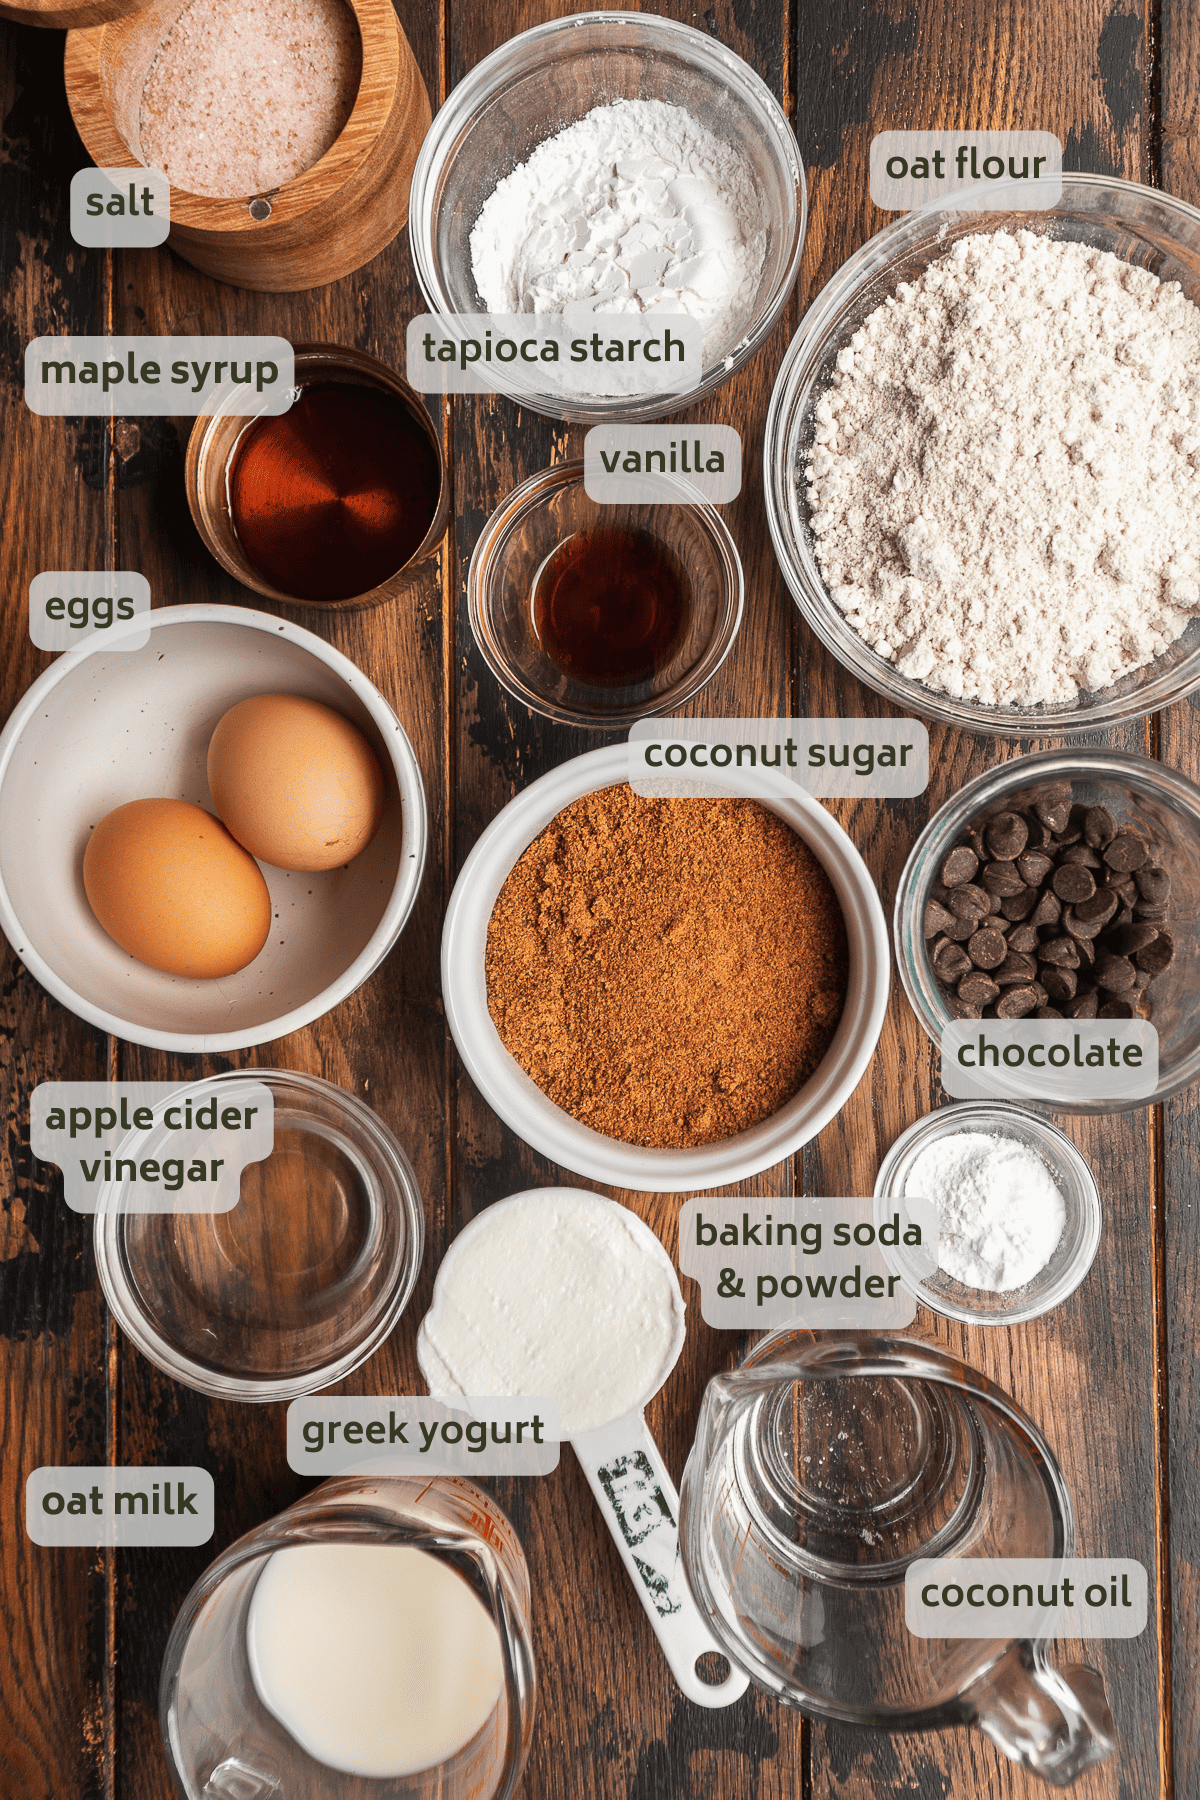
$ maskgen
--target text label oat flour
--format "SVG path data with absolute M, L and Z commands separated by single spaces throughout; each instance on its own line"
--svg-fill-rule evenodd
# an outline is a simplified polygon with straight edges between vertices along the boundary
M 701 798 L 713 794 L 755 797 L 797 785 L 816 798 L 868 798 L 915 797 L 924 792 L 928 782 L 929 741 L 927 727 L 916 719 L 820 718 L 721 718 L 653 718 L 636 721 L 629 734 L 629 783 L 637 794 L 649 798 Z
M 1005 1019 L 954 1020 L 943 1027 L 941 1038 L 941 1082 L 947 1093 L 958 1099 L 1031 1099 L 1052 1106 L 1057 1102 L 1150 1100 L 1159 1084 L 1158 1034 L 1153 1024 L 1142 1020 Z
M 747 1330 L 792 1324 L 813 1329 L 895 1330 L 912 1323 L 917 1303 L 885 1261 L 886 1248 L 903 1246 L 922 1280 L 932 1276 L 938 1265 L 938 1213 L 932 1202 L 908 1196 L 889 1199 L 877 1224 L 874 1199 L 859 1197 L 750 1198 L 702 1196 L 685 1203 L 679 1218 L 679 1268 L 699 1284 L 701 1314 L 707 1324 L 720 1329 Z
M 929 205 L 977 211 L 1018 207 L 1024 210 L 1045 210 L 1059 203 L 1062 193 L 1062 145 L 1052 133 L 1039 131 L 887 131 L 873 137 L 870 154 L 870 194 L 875 205 L 886 211 L 910 211 Z
M 44 571 L 31 581 L 29 591 L 29 626 L 31 642 L 41 650 L 58 652 L 74 649 L 90 639 L 111 632 L 113 626 L 150 613 L 151 588 L 144 576 L 128 571 Z M 149 642 L 149 623 L 143 631 L 118 633 L 112 641 L 113 649 L 124 652 L 142 648 Z

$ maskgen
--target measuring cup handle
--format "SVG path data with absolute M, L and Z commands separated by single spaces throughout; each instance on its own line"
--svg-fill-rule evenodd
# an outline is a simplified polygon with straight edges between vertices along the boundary
M 1107 1756 L 1115 1745 L 1115 1725 L 1099 1673 L 1084 1665 L 1070 1665 L 1059 1671 L 1047 1667 L 1038 1645 L 1017 1643 L 962 1696 L 972 1708 L 974 1721 L 1005 1754 L 1056 1787 L 1070 1785 L 1082 1771 Z
M 724 1707 L 739 1699 L 748 1686 L 748 1677 L 731 1666 L 725 1681 L 711 1686 L 695 1672 L 698 1658 L 715 1653 L 728 1663 L 726 1653 L 712 1636 L 688 1589 L 682 1569 L 678 1530 L 678 1496 L 640 1412 L 605 1427 L 572 1439 L 572 1445 L 678 1685 L 689 1699 L 706 1708 Z

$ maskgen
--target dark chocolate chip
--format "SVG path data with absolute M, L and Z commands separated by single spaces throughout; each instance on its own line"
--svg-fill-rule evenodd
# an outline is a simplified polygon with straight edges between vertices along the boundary
M 960 919 L 979 918 L 987 914 L 990 909 L 990 898 L 986 891 L 971 883 L 964 883 L 958 887 L 950 890 L 948 904 L 950 910 Z
M 1039 940 L 1037 929 L 1030 923 L 1012 925 L 1008 931 L 1007 938 L 1008 948 L 1027 954 L 1034 952 L 1038 948 Z
M 1108 867 L 1120 873 L 1130 873 L 1141 867 L 1147 857 L 1146 846 L 1129 832 L 1120 832 L 1103 850 L 1103 859 Z
M 1097 1017 L 1108 1019 L 1129 1019 L 1134 1017 L 1134 1006 L 1126 999 L 1108 999 L 1098 1008 Z
M 1054 1001 L 1065 1002 L 1074 998 L 1077 991 L 1078 978 L 1075 970 L 1069 967 L 1048 968 L 1042 970 L 1042 983 L 1049 998 Z
M 1037 1008 L 1033 1016 L 1038 1019 L 1062 1019 L 1065 1015 L 1053 1006 L 1048 1005 Z
M 1155 865 L 1146 865 L 1137 870 L 1134 878 L 1141 900 L 1156 905 L 1166 904 L 1170 896 L 1171 884 L 1170 875 L 1166 869 Z
M 1025 819 L 1015 812 L 1002 812 L 990 820 L 985 829 L 985 840 L 991 858 L 1001 860 L 1013 860 L 1025 849 L 1028 841 L 1029 829 Z
M 1062 863 L 1069 865 L 1076 865 L 1095 870 L 1102 869 L 1101 859 L 1094 850 L 1082 842 L 1065 849 L 1062 855 Z
M 1081 967 L 1085 965 L 1090 968 L 1096 961 L 1096 949 L 1092 940 L 1087 938 L 1076 938 L 1075 940 L 1079 953 Z
M 1152 922 L 1165 921 L 1169 916 L 1170 907 L 1166 904 L 1154 904 L 1139 901 L 1131 910 L 1132 916 L 1141 921 L 1148 921 Z
M 924 937 L 930 938 L 945 930 L 955 916 L 938 901 L 930 900 L 926 905 L 924 917 Z
M 1103 927 L 1116 913 L 1120 904 L 1119 897 L 1107 889 L 1100 889 L 1090 898 L 1076 905 L 1076 915 L 1086 923 L 1095 920 Z
M 1009 952 L 1001 964 L 993 969 L 994 978 L 1001 986 L 1023 984 L 1034 979 L 1037 973 L 1037 966 L 1033 958 L 1025 954 L 1017 952 Z
M 1080 994 L 1066 1006 L 1066 1017 L 1087 1019 L 1096 1018 L 1098 1010 L 1098 1004 L 1096 995 L 1093 990 L 1084 994 Z
M 1135 922 L 1124 927 L 1114 934 L 1111 947 L 1119 954 L 1133 956 L 1155 942 L 1159 935 L 1159 930 L 1156 925 L 1146 922 Z
M 944 926 L 944 935 L 954 941 L 965 942 L 977 928 L 979 922 L 974 916 L 963 919 L 952 916 L 952 923 Z
M 1120 928 L 1128 926 L 1133 920 L 1134 916 L 1133 909 L 1129 906 L 1122 906 L 1115 915 L 1114 926 Z
M 1160 974 L 1172 963 L 1174 956 L 1174 942 L 1170 933 L 1161 930 L 1152 944 L 1142 947 L 1136 955 L 1137 967 L 1155 977 Z
M 1021 877 L 1029 885 L 1039 888 L 1050 874 L 1054 866 L 1052 857 L 1043 851 L 1027 849 L 1016 861 L 1016 868 Z
M 1069 937 L 1062 937 L 1043 943 L 1037 951 L 1038 960 L 1041 964 L 1055 967 L 1076 969 L 1079 964 L 1079 951 L 1077 942 Z
M 1046 889 L 1042 894 L 1036 907 L 1030 917 L 1030 924 L 1039 927 L 1056 925 L 1060 922 L 1063 906 L 1051 889 Z
M 1025 919 L 1034 910 L 1038 897 L 1036 890 L 1025 886 L 1021 892 L 1005 896 L 1001 899 L 1000 911 L 1005 918 L 1015 922 Z
M 1089 868 L 1073 864 L 1064 864 L 1057 869 L 1052 879 L 1053 890 L 1059 899 L 1069 904 L 1075 904 L 1092 898 L 1096 891 L 1095 879 Z
M 1006 1019 L 1024 1017 L 1043 1002 L 1038 991 L 1033 984 L 1009 988 L 997 1003 L 996 1008 L 997 1017 Z
M 988 863 L 983 870 L 980 879 L 983 886 L 991 894 L 1003 896 L 1019 893 L 1026 884 L 1012 861 L 1001 861 Z
M 943 863 L 940 874 L 942 883 L 949 889 L 973 881 L 979 866 L 979 860 L 971 848 L 960 845 L 951 850 Z
M 1134 975 L 1134 965 L 1128 958 L 1107 952 L 1098 957 L 1095 968 L 1095 980 L 1098 986 L 1110 992 L 1122 993 L 1133 985 Z
M 982 1007 L 997 998 L 1001 991 L 999 986 L 986 974 L 978 970 L 962 977 L 956 991 L 958 997 L 962 1000 Z
M 959 999 L 956 994 L 951 993 L 946 996 L 946 1003 L 951 1015 L 959 1018 L 976 1019 L 982 1018 L 982 1007 L 976 1003 L 972 1003 Z
M 962 976 L 969 972 L 973 965 L 966 949 L 962 945 L 947 941 L 934 962 L 935 971 L 940 979 L 948 983 L 954 983 Z
M 1066 830 L 1070 816 L 1070 803 L 1065 798 L 1060 800 L 1047 796 L 1035 802 L 1033 810 L 1040 821 L 1049 831 L 1058 834 Z
M 991 970 L 1003 963 L 1008 953 L 1008 947 L 1002 933 L 991 926 L 983 926 L 966 943 L 966 951 L 972 963 L 979 969 Z
M 1098 920 L 1079 919 L 1072 907 L 1066 906 L 1062 912 L 1062 929 L 1078 940 L 1090 940 L 1096 936 L 1103 927 Z
M 1116 835 L 1116 823 L 1108 809 L 1103 806 L 1094 806 L 1086 810 L 1083 823 L 1084 837 L 1085 842 L 1094 849 L 1101 849 Z

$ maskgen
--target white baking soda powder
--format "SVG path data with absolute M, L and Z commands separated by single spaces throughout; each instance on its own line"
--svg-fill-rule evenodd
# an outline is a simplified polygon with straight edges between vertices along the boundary
M 327 1767 L 362 1776 L 396 1776 L 436 1767 L 472 1740 L 495 1709 L 505 1678 L 497 1625 L 463 1578 L 436 1557 L 407 1545 L 317 1543 L 288 1546 L 272 1555 L 254 1587 L 247 1624 L 247 1651 L 254 1684 L 264 1704 L 308 1754 Z
M 939 1215 L 939 1265 L 946 1274 L 967 1286 L 991 1292 L 1008 1292 L 1024 1286 L 1047 1265 L 1059 1244 L 1067 1213 L 1062 1195 L 1043 1159 L 1019 1140 L 994 1134 L 963 1130 L 933 1142 L 916 1157 L 905 1180 L 905 1193 L 935 1202 Z

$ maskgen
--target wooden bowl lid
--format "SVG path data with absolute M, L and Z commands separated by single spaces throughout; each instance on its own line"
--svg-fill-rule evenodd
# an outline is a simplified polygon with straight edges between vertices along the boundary
M 38 27 L 69 30 L 102 25 L 140 10 L 149 0 L 0 0 L 0 18 L 16 23 Z

